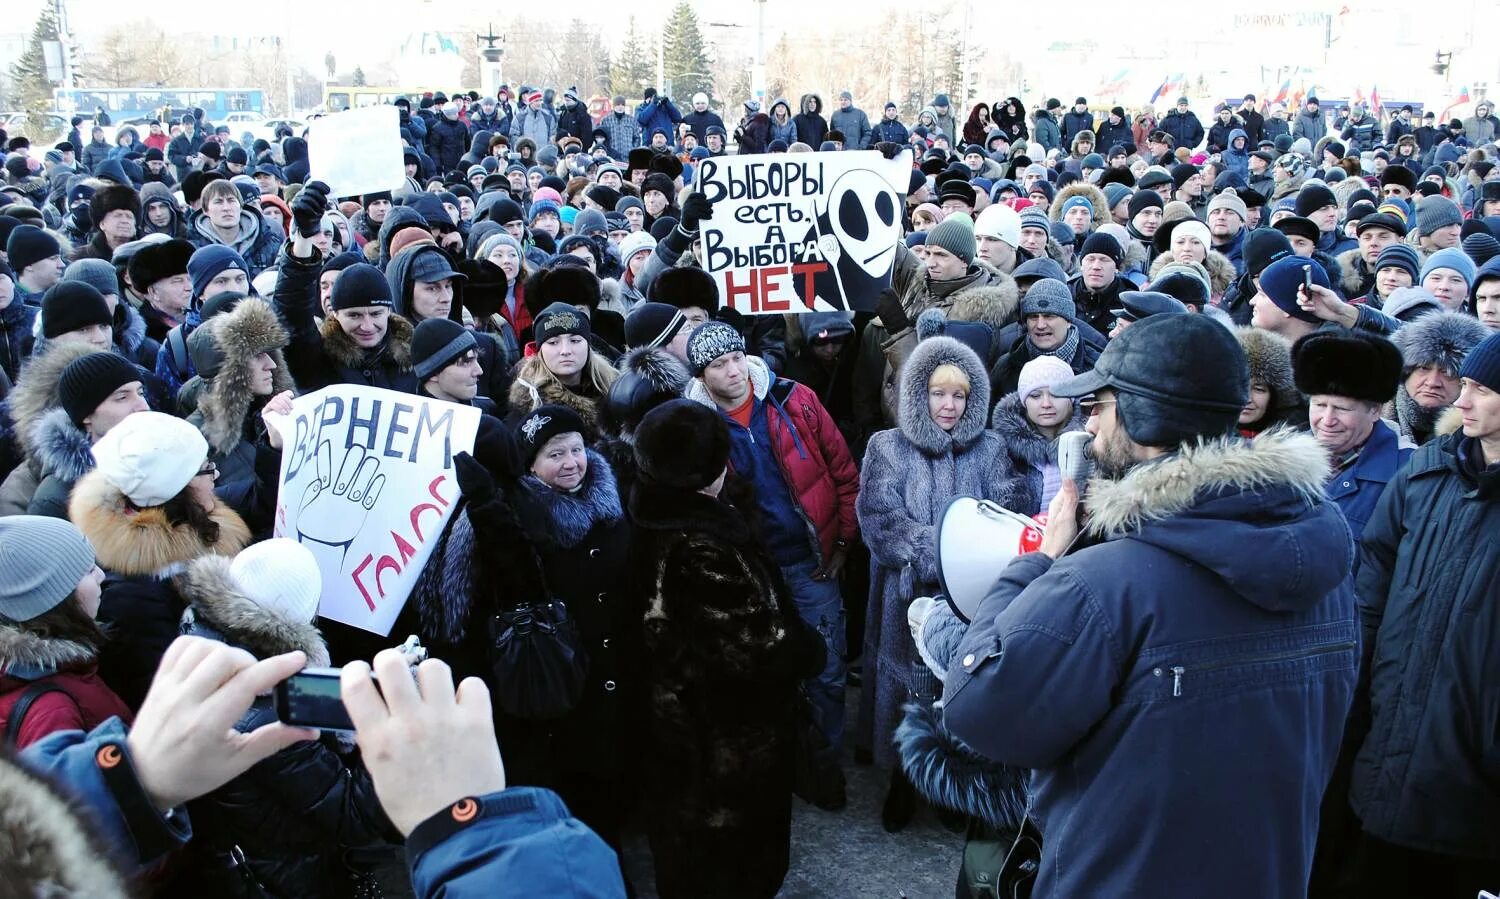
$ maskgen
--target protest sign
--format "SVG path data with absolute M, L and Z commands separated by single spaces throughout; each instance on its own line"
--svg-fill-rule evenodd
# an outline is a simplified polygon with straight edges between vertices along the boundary
M 327 183 L 336 198 L 397 189 L 402 186 L 405 176 L 403 149 L 397 108 L 388 104 L 336 113 L 316 119 L 310 124 L 307 138 L 309 178 Z
M 480 419 L 479 409 L 379 388 L 344 383 L 294 399 L 292 414 L 276 423 L 284 440 L 274 534 L 300 541 L 315 554 L 324 579 L 318 615 L 382 635 L 388 634 L 452 513 L 458 494 L 452 459 L 457 453 L 472 451 Z
M 704 268 L 715 278 L 723 304 L 747 315 L 859 309 L 872 309 L 880 292 L 890 285 L 897 245 L 902 240 L 904 202 L 912 168 L 909 150 L 889 160 L 875 150 L 713 157 L 697 163 L 697 186 L 714 205 L 713 217 L 701 223 Z

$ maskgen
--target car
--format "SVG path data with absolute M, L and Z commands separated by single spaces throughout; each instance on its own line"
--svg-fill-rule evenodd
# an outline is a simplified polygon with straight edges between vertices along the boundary
M 68 120 L 57 114 L 19 111 L 0 113 L 0 127 L 12 136 L 25 136 L 35 141 L 49 140 L 54 141 L 63 139 L 69 129 Z

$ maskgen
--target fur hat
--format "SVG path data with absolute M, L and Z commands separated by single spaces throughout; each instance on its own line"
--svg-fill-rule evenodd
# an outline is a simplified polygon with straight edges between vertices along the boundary
M 1452 377 L 1457 377 L 1467 353 L 1490 334 L 1489 329 L 1472 316 L 1464 313 L 1444 311 L 1426 314 L 1402 326 L 1391 338 L 1402 355 L 1402 377 L 1423 365 L 1436 364 Z
M 110 183 L 97 189 L 90 201 L 90 214 L 96 226 L 103 220 L 104 216 L 113 211 L 122 210 L 130 212 L 138 226 L 142 216 L 142 205 L 138 192 L 130 186 Z
M 682 396 L 692 377 L 684 364 L 665 350 L 643 348 L 628 352 L 620 362 L 620 375 L 611 385 L 601 409 L 601 414 L 608 427 L 620 434 L 633 434 L 644 414 L 664 402 Z
M 282 351 L 291 340 L 287 330 L 268 302 L 257 297 L 242 299 L 230 310 L 206 320 L 189 338 L 189 351 L 202 378 L 211 382 L 199 399 L 198 410 L 203 420 L 199 428 L 217 453 L 227 453 L 239 444 L 255 395 L 252 388 L 252 362 L 261 353 L 267 353 L 273 362 L 271 395 L 294 388 Z M 217 357 L 217 366 L 199 367 L 196 363 L 201 353 L 194 349 L 200 333 L 211 339 L 213 355 Z
M 143 294 L 156 282 L 178 275 L 187 274 L 189 261 L 197 250 L 192 244 L 183 239 L 170 239 L 146 245 L 131 256 L 127 269 L 128 278 L 136 291 Z
M 529 280 L 525 289 L 525 301 L 534 317 L 551 304 L 560 303 L 570 306 L 583 306 L 591 310 L 597 308 L 601 300 L 601 289 L 599 279 L 585 267 L 569 265 L 554 265 L 538 270 Z
M 643 482 L 688 491 L 697 491 L 713 483 L 724 473 L 728 462 L 730 443 L 727 427 L 721 415 L 714 409 L 689 399 L 673 399 L 657 406 L 645 414 L 635 432 L 635 458 Z
M 661 273 L 651 283 L 649 300 L 667 304 L 680 309 L 691 307 L 702 308 L 711 315 L 718 311 L 720 303 L 717 284 L 706 271 L 693 266 L 671 268 Z
M 1387 338 L 1359 331 L 1319 331 L 1303 336 L 1291 349 L 1291 360 L 1297 389 L 1306 395 L 1328 394 L 1383 404 L 1394 398 L 1402 377 L 1402 359 L 1400 350 Z
M 1236 328 L 1236 335 L 1247 357 L 1249 377 L 1252 384 L 1258 383 L 1266 386 L 1271 391 L 1273 407 L 1278 408 L 1289 408 L 1302 401 L 1294 382 L 1290 342 L 1277 334 L 1254 327 Z

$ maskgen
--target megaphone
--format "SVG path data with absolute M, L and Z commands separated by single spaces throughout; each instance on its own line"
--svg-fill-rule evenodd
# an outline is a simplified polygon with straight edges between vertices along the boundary
M 1044 528 L 1033 519 L 1006 509 L 988 500 L 961 497 L 952 501 L 943 511 L 936 529 L 936 548 L 939 579 L 944 595 L 956 615 L 968 624 L 1006 565 L 1017 556 L 1040 548 Z

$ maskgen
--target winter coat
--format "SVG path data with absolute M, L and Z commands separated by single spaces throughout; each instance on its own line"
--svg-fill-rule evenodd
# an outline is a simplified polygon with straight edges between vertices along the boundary
M 1032 350 L 1023 327 L 1017 338 L 990 369 L 989 378 L 994 392 L 1003 395 L 1017 391 L 1021 368 L 1039 354 Z M 1084 340 L 1080 333 L 1072 358 L 1068 362 L 1075 374 L 1081 374 L 1092 369 L 1101 352 L 1097 347 Z M 1078 328 L 1074 325 L 1069 328 L 1077 334 Z
M 464 123 L 455 118 L 451 120 L 445 116 L 439 116 L 427 135 L 425 144 L 428 153 L 437 165 L 440 172 L 447 172 L 458 167 L 460 158 L 467 151 L 470 140 L 468 130 Z
M 1026 417 L 1023 400 L 1018 393 L 1013 392 L 1001 397 L 991 415 L 991 427 L 1003 442 L 1006 453 L 1018 477 L 1016 493 L 1010 508 L 1024 515 L 1032 516 L 1046 512 L 1050 498 L 1046 493 L 1049 469 L 1056 471 L 1058 455 L 1058 440 L 1045 438 Z M 1075 401 L 1072 415 L 1059 434 L 1083 429 L 1085 423 L 1079 406 Z
M 69 496 L 74 483 L 95 466 L 88 435 L 73 422 L 62 407 L 54 407 L 41 417 L 33 431 L 32 448 L 39 469 L 40 481 L 25 512 L 29 514 L 66 519 Z
M 1112 123 L 1107 114 L 1099 121 L 1096 132 L 1096 147 L 1100 153 L 1107 153 L 1113 146 L 1133 143 L 1133 135 L 1130 122 L 1122 118 L 1119 123 Z
M 985 428 L 990 395 L 985 368 L 973 351 L 950 336 L 931 336 L 919 343 L 900 373 L 899 428 L 877 432 L 870 438 L 861 475 L 857 509 L 861 533 L 872 554 L 864 649 L 866 686 L 861 695 L 857 745 L 873 751 L 877 768 L 888 769 L 897 761 L 893 740 L 905 703 L 933 690 L 915 675 L 920 666 L 906 621 L 907 606 L 917 596 L 931 596 L 941 591 L 936 552 L 936 527 L 947 506 L 959 496 L 990 500 L 1008 508 L 1017 500 L 1018 484 L 1000 436 Z M 930 416 L 927 394 L 932 372 L 945 363 L 957 366 L 970 380 L 966 408 L 953 429 L 944 432 Z
M 1034 116 L 1034 138 L 1046 150 L 1050 150 L 1060 147 L 1063 142 L 1062 133 L 1056 121 L 1050 113 L 1044 110 L 1038 110 Z M 1036 154 L 1040 157 L 1045 154 Z
M 274 228 L 262 215 L 249 209 L 242 209 L 240 216 L 240 229 L 233 242 L 227 245 L 242 257 L 249 268 L 248 277 L 252 280 L 265 270 L 275 265 L 278 251 L 285 240 L 285 236 L 279 228 Z M 190 221 L 188 240 L 198 248 L 224 243 L 205 214 L 199 214 Z
M 4 401 L 9 420 L 9 451 L 20 463 L 0 482 L 0 515 L 22 514 L 27 511 L 44 476 L 42 461 L 34 442 L 38 436 L 38 428 L 48 412 L 61 406 L 58 384 L 61 373 L 72 361 L 97 351 L 94 346 L 77 341 L 48 342 L 45 350 L 35 353 L 22 368 L 20 377 Z
M 765 113 L 757 112 L 744 118 L 737 127 L 734 135 L 738 155 L 752 155 L 766 152 L 770 141 L 771 126 L 769 117 Z
M 806 529 L 815 559 L 820 564 L 832 556 L 837 542 L 853 543 L 858 537 L 855 507 L 858 488 L 858 472 L 841 433 L 810 387 L 776 376 L 758 356 L 746 356 L 756 409 L 751 422 L 764 413 L 771 451 L 796 512 Z M 718 409 L 701 380 L 690 381 L 686 396 L 711 408 Z M 721 412 L 730 430 L 733 446 L 736 430 L 743 433 L 746 429 Z M 730 469 L 736 470 L 735 454 L 731 452 Z
M 962 139 L 960 145 L 954 148 L 956 152 L 962 152 L 963 145 L 974 144 L 983 146 L 990 130 L 991 126 L 989 105 L 985 103 L 976 103 L 972 108 L 962 127 Z M 985 114 L 984 119 L 980 118 L 981 113 Z
M 218 488 L 255 481 L 256 445 L 264 440 L 265 427 L 259 412 L 269 397 L 296 388 L 281 349 L 289 343 L 289 336 L 269 304 L 257 298 L 246 298 L 228 313 L 217 316 L 203 326 L 212 329 L 214 344 L 224 359 L 218 371 L 211 379 L 205 379 L 206 387 L 197 400 L 197 409 L 186 419 L 201 431 L 209 444 L 209 457 L 219 468 Z M 251 365 L 260 352 L 266 352 L 274 364 L 271 393 L 265 397 L 253 394 Z
M 201 889 L 232 889 L 240 874 L 232 870 L 230 848 L 238 847 L 253 878 L 275 896 L 343 896 L 349 893 L 349 874 L 342 856 L 345 848 L 378 845 L 399 839 L 377 800 L 368 774 L 361 765 L 347 763 L 326 739 L 298 743 L 267 758 L 223 786 L 191 803 L 190 811 L 204 869 L 185 875 Z M 239 647 L 260 659 L 299 649 L 306 653 L 309 665 L 325 667 L 330 663 L 325 643 L 312 623 L 291 620 L 245 596 L 229 575 L 229 558 L 211 555 L 199 558 L 173 579 L 173 586 L 187 607 L 182 616 L 181 632 Z M 258 698 L 235 728 L 244 733 L 277 719 L 271 696 Z
M 1194 149 L 1204 140 L 1205 131 L 1195 112 L 1180 113 L 1175 107 L 1161 119 L 1158 128 L 1173 137 L 1173 147 L 1184 147 L 1190 150 Z
M 1287 120 L 1283 117 L 1272 116 L 1264 119 L 1260 140 L 1274 140 L 1279 137 L 1290 135 L 1290 126 Z
M 700 145 L 706 145 L 706 136 L 710 127 L 725 128 L 723 119 L 709 108 L 702 112 L 694 110 L 682 115 L 680 122 L 689 125 Z
M 889 142 L 904 145 L 908 142 L 910 134 L 906 126 L 899 121 L 882 118 L 872 126 L 869 142 L 869 146 L 873 148 L 876 143 Z
M 439 253 L 454 270 L 463 267 L 433 242 L 425 239 L 405 247 L 386 267 L 387 280 L 392 292 L 394 314 L 406 320 L 415 328 L 422 320 L 411 303 L 414 281 L 411 272 L 421 254 Z M 476 353 L 483 369 L 478 386 L 478 394 L 501 402 L 510 384 L 509 366 L 519 354 L 519 348 L 501 347 L 502 336 L 475 329 L 472 334 L 476 342 Z M 468 289 L 479 289 L 479 285 L 456 278 L 451 281 L 454 293 L 449 317 L 456 321 L 462 321 Z
M 586 106 L 582 103 L 577 103 L 570 107 L 565 104 L 558 114 L 554 139 L 559 145 L 564 138 L 575 137 L 585 146 L 590 146 L 592 139 L 593 123 Z
M 1375 512 L 1380 497 L 1389 482 L 1406 463 L 1415 450 L 1410 446 L 1402 446 L 1395 428 L 1385 421 L 1381 420 L 1376 422 L 1370 436 L 1360 449 L 1356 461 L 1348 468 L 1336 471 L 1329 477 L 1326 487 L 1328 497 L 1340 506 L 1356 541 L 1360 540 L 1366 524 Z
M 556 131 L 557 119 L 555 114 L 544 106 L 533 111 L 529 106 L 518 111 L 511 124 L 510 136 L 513 147 L 522 138 L 531 138 L 539 148 L 552 142 L 553 135 Z
M 32 329 L 41 307 L 25 303 L 16 298 L 0 311 L 0 369 L 11 384 L 16 384 L 22 363 L 28 358 L 25 349 L 32 336 Z
M 1327 121 L 1321 110 L 1311 113 L 1304 109 L 1296 115 L 1292 125 L 1291 135 L 1295 139 L 1303 138 L 1307 139 L 1310 145 L 1315 145 L 1327 135 L 1328 130 Z
M 141 226 L 143 236 L 155 233 L 162 233 L 172 238 L 186 238 L 186 228 L 182 212 L 169 186 L 159 182 L 150 182 L 142 186 L 140 193 L 143 212 Z M 171 212 L 171 219 L 167 225 L 159 227 L 151 224 L 145 212 L 148 206 L 156 202 L 165 203 Z
M 99 677 L 97 651 L 87 642 L 55 634 L 43 634 L 30 629 L 26 623 L 0 622 L 0 730 L 7 728 L 16 705 L 32 684 L 48 684 L 62 691 L 43 693 L 33 700 L 22 722 L 13 749 L 18 751 L 53 733 L 71 730 L 91 730 L 115 716 L 128 723 L 132 720 L 130 709 Z
M 1233 131 L 1239 131 L 1244 134 L 1243 123 L 1237 118 L 1232 115 L 1228 123 L 1219 122 L 1216 118 L 1208 133 L 1207 146 L 1210 152 L 1222 152 L 1229 148 Z
M 1354 544 L 1336 506 L 1322 497 L 1327 455 L 1311 436 L 1271 431 L 1250 442 L 1237 437 L 1211 438 L 1135 467 L 1117 480 L 1093 479 L 1087 488 L 1088 534 L 1099 542 L 1054 560 L 1039 552 L 1012 559 L 974 616 L 945 680 L 943 721 L 953 735 L 987 758 L 1032 769 L 1030 814 L 1044 836 L 1034 896 L 1201 896 L 1222 892 L 1226 883 L 1243 896 L 1304 896 L 1317 833 L 1319 804 L 1335 761 L 1356 679 L 1358 635 L 1350 577 Z M 1277 821 L 1277 827 L 1245 828 L 1245 821 Z
M 1227 142 L 1221 152 L 1221 157 L 1226 171 L 1232 171 L 1249 181 L 1249 153 L 1250 147 L 1248 135 L 1242 128 L 1234 128 L 1229 133 Z M 1236 141 L 1244 141 L 1237 147 Z
M 1476 106 L 1476 115 L 1468 117 L 1463 121 L 1464 129 L 1464 135 L 1472 146 L 1479 146 L 1500 139 L 1500 118 L 1495 115 L 1491 105 L 1491 113 L 1482 118 L 1478 116 Z
M 1357 583 L 1364 649 L 1361 693 L 1351 720 L 1369 733 L 1350 733 L 1358 746 L 1349 799 L 1367 834 L 1419 851 L 1492 860 L 1500 856 L 1500 820 L 1496 816 L 1496 737 L 1494 711 L 1500 704 L 1500 686 L 1492 676 L 1500 604 L 1500 473 L 1483 467 L 1477 441 L 1455 431 L 1419 448 L 1387 485 L 1364 529 Z
M 637 107 L 635 117 L 641 128 L 642 135 L 650 136 L 658 127 L 670 136 L 675 133 L 675 126 L 684 119 L 669 97 L 658 96 L 649 101 L 644 102 Z
M 1347 121 L 1341 132 L 1341 139 L 1347 142 L 1347 153 L 1356 154 L 1373 150 L 1379 145 L 1381 138 L 1379 122 L 1372 116 L 1366 114 L 1357 120 L 1352 117 Z
M 567 406 L 579 414 L 587 428 L 586 441 L 591 440 L 598 431 L 599 409 L 602 399 L 589 380 L 586 366 L 584 377 L 577 388 L 567 387 L 541 363 L 539 356 L 532 356 L 523 363 L 511 385 L 507 396 L 508 420 L 514 422 L 541 405 L 554 404 Z M 612 382 L 619 374 L 611 366 L 608 379 Z
M 1069 107 L 1068 111 L 1063 115 L 1061 123 L 1062 142 L 1066 144 L 1071 145 L 1075 136 L 1082 131 L 1094 131 L 1093 116 L 1092 112 L 1086 110 L 1080 113 Z
M 723 501 L 697 493 L 641 482 L 635 488 L 628 507 L 635 529 L 630 555 L 634 580 L 647 588 L 645 626 L 647 712 L 642 774 L 646 827 L 654 859 L 658 892 L 665 899 L 690 896 L 772 897 L 778 890 L 788 869 L 793 766 L 795 705 L 799 681 L 823 669 L 823 640 L 800 621 L 779 568 L 741 514 Z
M 180 617 L 186 605 L 169 579 L 182 565 L 209 554 L 234 556 L 250 542 L 250 529 L 228 505 L 220 502 L 209 516 L 219 527 L 219 536 L 212 544 L 203 540 L 188 524 L 171 524 L 160 506 L 130 511 L 123 494 L 96 469 L 78 480 L 69 502 L 69 517 L 95 548 L 99 565 L 107 573 L 97 619 L 109 625 L 111 638 L 101 653 L 100 672 L 106 683 L 133 709 L 138 709 L 167 646 L 178 636 Z
M 617 114 L 611 111 L 602 118 L 598 126 L 606 132 L 610 156 L 617 159 L 624 159 L 630 150 L 642 145 L 642 129 L 635 117 L 629 113 Z
M 335 317 L 329 316 L 319 328 L 314 319 L 314 306 L 317 302 L 316 285 L 322 259 L 301 260 L 283 250 L 272 304 L 291 333 L 291 341 L 284 353 L 292 377 L 303 392 L 311 392 L 338 383 L 362 384 L 416 394 L 419 386 L 411 365 L 410 345 L 414 327 L 399 315 L 388 315 L 386 340 L 378 347 L 365 351 L 344 333 Z
M 190 137 L 184 130 L 171 139 L 165 151 L 168 162 L 174 167 L 177 180 L 181 182 L 193 169 L 189 162 L 190 157 L 196 154 L 204 139 L 202 133 L 197 131 Z
M 821 114 L 823 106 L 820 96 L 816 94 L 804 94 L 799 102 L 799 111 L 793 118 L 797 140 L 817 150 L 825 139 L 828 129 L 828 123 Z M 810 100 L 812 105 L 810 110 L 807 108 Z
M 789 145 L 797 140 L 797 128 L 794 114 L 788 101 L 783 98 L 779 98 L 772 103 L 768 113 L 770 120 L 770 133 L 768 142 L 778 140 L 782 140 Z M 785 108 L 787 116 L 784 123 L 778 123 L 774 113 L 778 105 Z
M 838 109 L 833 111 L 829 117 L 829 128 L 844 133 L 844 145 L 846 149 L 866 149 L 870 147 L 871 124 L 867 114 L 862 110 L 851 105 L 848 109 Z

